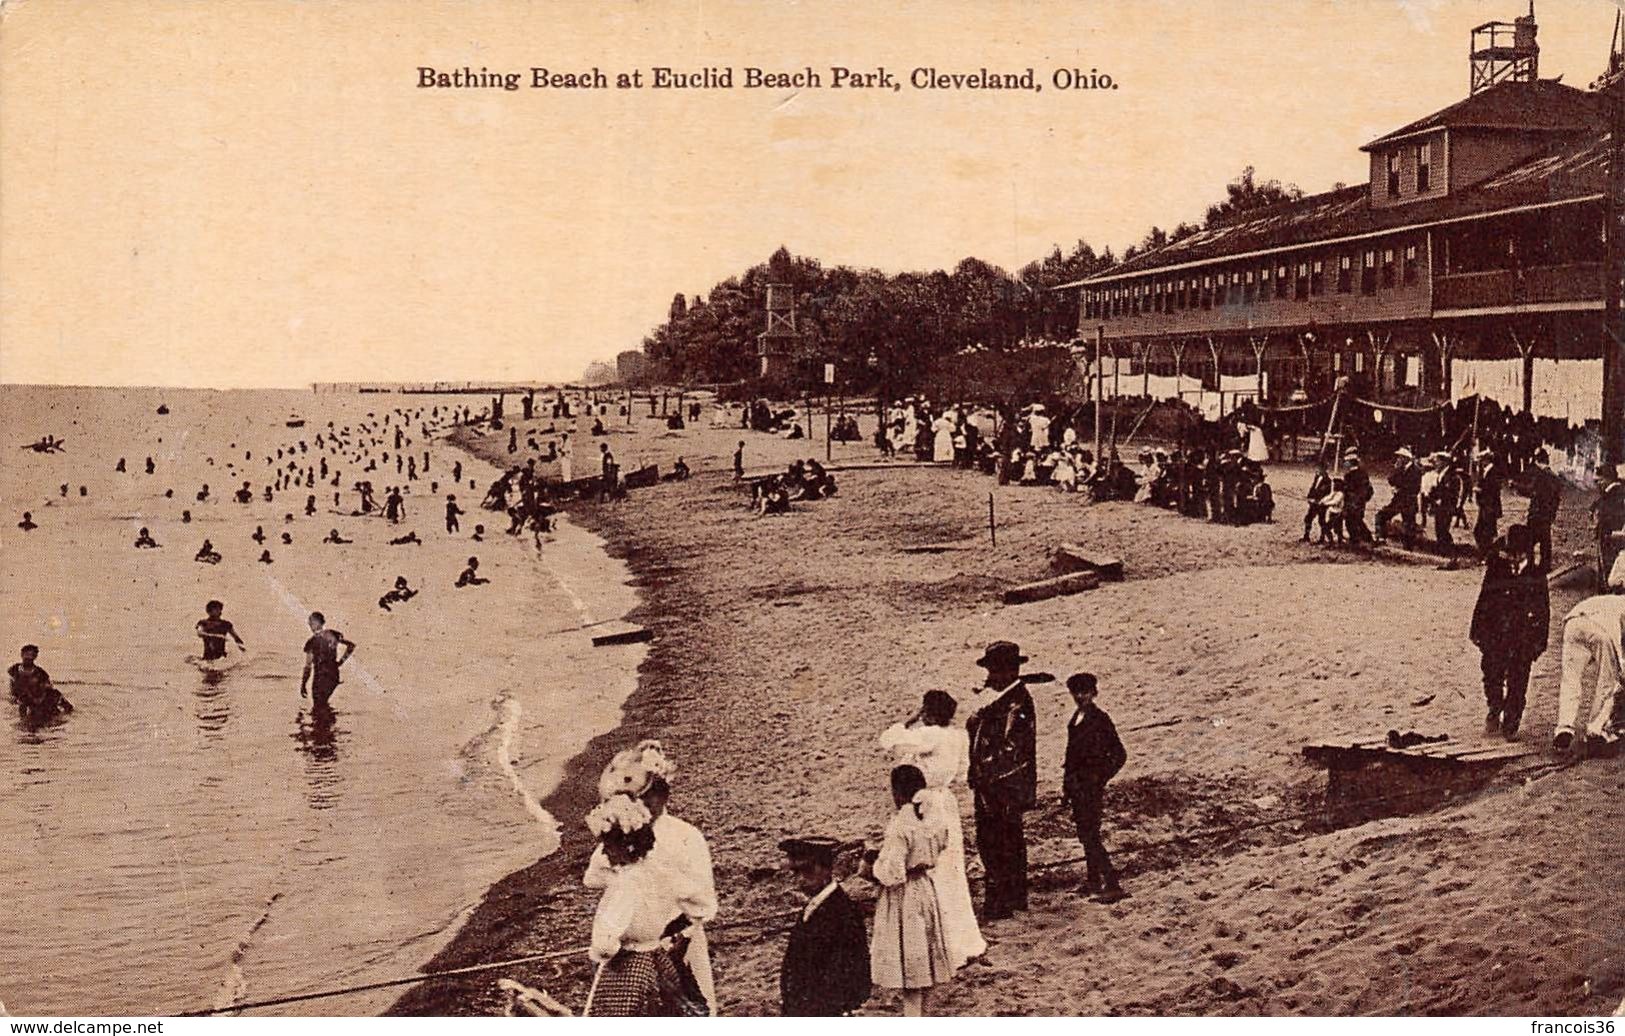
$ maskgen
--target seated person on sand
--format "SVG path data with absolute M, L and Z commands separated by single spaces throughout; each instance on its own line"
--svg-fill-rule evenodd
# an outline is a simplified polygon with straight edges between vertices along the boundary
M 393 539 L 389 541 L 389 545 L 405 545 L 412 544 L 421 545 L 422 541 L 418 537 L 415 530 L 402 536 Z
M 758 493 L 755 504 L 755 511 L 758 517 L 770 514 L 784 514 L 790 512 L 790 493 L 781 479 L 774 478 L 758 484 Z
M 135 548 L 144 549 L 155 549 L 161 546 L 150 534 L 148 528 L 143 527 L 139 529 L 138 536 L 133 545 Z
M 811 458 L 806 461 L 804 484 L 805 484 L 805 497 L 812 499 L 833 497 L 837 491 L 836 481 L 819 462 Z
M 203 484 L 195 499 L 199 502 L 206 502 L 209 498 L 210 492 L 208 484 Z
M 247 504 L 251 503 L 254 495 L 251 489 L 249 481 L 244 481 L 241 488 L 234 494 L 236 501 L 240 504 Z
M 259 558 L 257 559 L 260 564 L 271 564 L 275 562 L 268 549 L 263 551 Z
M 481 524 L 476 524 L 471 539 L 475 542 L 483 542 L 485 535 L 485 527 Z
M 455 584 L 455 588 L 488 584 L 491 580 L 478 576 L 477 571 L 479 564 L 478 558 L 472 556 L 468 559 L 467 566 L 459 576 Z
M 281 535 L 281 541 L 283 545 L 292 545 L 293 541 L 290 532 L 283 532 Z
M 799 421 L 795 421 L 790 423 L 788 427 L 783 434 L 783 438 L 790 440 L 805 439 L 805 434 Z
M 321 542 L 325 544 L 348 544 L 353 542 L 352 540 L 343 538 L 336 528 L 331 530 Z
M 18 528 L 26 532 L 31 531 L 39 526 L 33 521 L 31 512 L 25 511 L 23 514 L 22 519 L 18 524 Z
M 684 480 L 690 477 L 691 472 L 683 457 L 679 455 L 675 461 L 672 471 L 665 477 L 666 480 L 675 481 L 679 481 Z
M 405 576 L 397 576 L 393 588 L 380 597 L 378 604 L 380 608 L 390 612 L 392 604 L 403 603 L 416 596 L 418 592 L 410 587 Z
M 595 418 L 590 434 L 594 436 L 602 436 L 608 434 L 602 420 Z
M 685 423 L 681 413 L 674 413 L 667 418 L 666 424 L 668 429 L 673 430 L 681 430 L 685 428 Z
M 194 561 L 211 564 L 219 564 L 223 557 L 213 546 L 211 541 L 206 538 L 194 558 Z

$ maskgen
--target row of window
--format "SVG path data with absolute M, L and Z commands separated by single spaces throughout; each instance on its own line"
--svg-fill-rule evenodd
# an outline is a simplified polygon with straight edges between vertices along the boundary
M 1317 259 L 1186 277 L 1144 280 L 1119 287 L 1084 291 L 1084 315 L 1091 319 L 1201 309 L 1292 299 L 1302 301 L 1327 293 L 1326 260 Z M 1361 254 L 1343 254 L 1336 257 L 1332 278 L 1337 293 L 1353 293 L 1357 283 L 1360 294 L 1374 295 L 1378 290 L 1416 284 L 1419 277 L 1418 247 L 1413 243 L 1398 250 L 1392 247 L 1366 250 Z

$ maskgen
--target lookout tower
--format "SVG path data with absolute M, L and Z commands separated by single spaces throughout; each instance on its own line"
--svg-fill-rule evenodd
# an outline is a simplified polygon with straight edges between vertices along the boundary
M 1470 95 L 1503 82 L 1535 82 L 1538 78 L 1539 50 L 1533 0 L 1530 0 L 1529 13 L 1510 22 L 1495 21 L 1482 24 L 1472 31 L 1470 57 L 1471 70 Z
M 760 376 L 765 379 L 784 378 L 790 373 L 799 336 L 796 325 L 794 294 L 791 285 L 779 283 L 768 284 L 766 301 L 767 319 L 766 330 L 758 336 L 758 354 L 760 361 Z

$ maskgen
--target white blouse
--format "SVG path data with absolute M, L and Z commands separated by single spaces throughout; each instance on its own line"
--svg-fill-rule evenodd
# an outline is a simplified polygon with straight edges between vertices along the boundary
M 663 873 L 659 883 L 671 897 L 672 911 L 666 916 L 666 922 L 680 912 L 701 923 L 715 918 L 718 908 L 711 857 L 706 841 L 698 829 L 667 812 L 654 819 L 655 846 L 641 863 Z M 587 888 L 608 888 L 613 870 L 600 846 L 594 850 L 583 880 Z
M 941 727 L 924 724 L 912 727 L 900 722 L 887 729 L 880 737 L 881 746 L 892 753 L 899 764 L 912 764 L 920 768 L 930 789 L 947 788 L 957 780 L 964 780 L 968 773 L 969 757 L 969 738 L 964 728 L 956 726 Z
M 606 886 L 593 920 L 589 958 L 598 963 L 608 961 L 623 950 L 650 951 L 658 947 L 666 926 L 673 918 L 672 895 L 660 871 L 644 859 L 621 867 L 609 869 Z

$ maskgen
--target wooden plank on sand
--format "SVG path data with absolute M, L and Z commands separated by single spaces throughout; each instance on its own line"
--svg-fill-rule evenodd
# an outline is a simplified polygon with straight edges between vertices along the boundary
M 1063 543 L 1057 550 L 1052 565 L 1061 572 L 1094 572 L 1104 581 L 1124 581 L 1124 564 L 1119 558 L 1092 551 L 1074 543 Z
M 652 641 L 653 633 L 646 628 L 626 623 L 607 624 L 599 633 L 592 635 L 591 641 L 594 646 L 607 646 Z
M 1093 572 L 1077 572 L 1010 588 L 1004 592 L 1003 599 L 1004 604 L 1030 603 L 1060 596 L 1074 594 L 1095 589 L 1100 585 L 1100 576 Z

